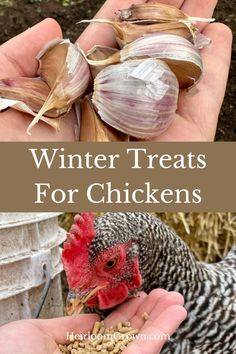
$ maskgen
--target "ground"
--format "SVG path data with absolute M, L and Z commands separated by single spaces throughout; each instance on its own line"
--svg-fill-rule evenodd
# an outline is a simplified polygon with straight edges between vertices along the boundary
M 13 0 L 0 0 L 0 44 L 38 22 L 46 17 L 54 17 L 60 24 L 64 33 L 64 37 L 68 37 L 72 40 L 76 39 L 83 27 L 75 24 L 80 20 L 92 17 L 103 3 L 103 0 L 23 0 L 19 1 Z M 233 49 L 232 62 L 226 94 L 220 117 L 216 136 L 216 140 L 221 141 L 236 141 L 236 102 L 235 104 L 236 90 L 235 84 L 236 78 L 236 44 L 234 43 Z M 236 31 L 235 8 L 232 0 L 220 0 L 215 15 L 216 19 L 227 24 L 234 32 Z

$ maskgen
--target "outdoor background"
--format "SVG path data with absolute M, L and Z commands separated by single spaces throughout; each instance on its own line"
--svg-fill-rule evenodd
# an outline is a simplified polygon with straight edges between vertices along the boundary
M 40 21 L 46 17 L 51 17 L 57 20 L 60 24 L 63 30 L 64 38 L 69 38 L 74 41 L 83 29 L 82 25 L 76 25 L 76 22 L 82 19 L 92 18 L 95 13 L 104 2 L 104 0 L 0 0 L 0 43 L 2 43 Z M 217 131 L 216 140 L 221 141 L 236 141 L 236 105 L 235 101 L 236 95 L 236 89 L 235 85 L 236 75 L 236 45 L 234 41 L 231 68 L 225 99 L 221 113 Z M 235 34 L 236 27 L 236 17 L 234 1 L 230 0 L 219 0 L 217 8 L 214 16 L 218 21 L 223 22 L 229 26 Z

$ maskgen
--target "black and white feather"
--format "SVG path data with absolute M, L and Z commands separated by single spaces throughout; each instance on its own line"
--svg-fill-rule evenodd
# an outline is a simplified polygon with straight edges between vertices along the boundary
M 163 349 L 161 354 L 236 354 L 236 246 L 232 249 L 224 260 L 215 264 L 209 264 L 197 261 L 186 244 L 177 236 L 175 232 L 158 219 L 147 213 L 108 213 L 95 220 L 96 235 L 90 247 L 90 257 L 94 258 L 101 252 L 113 245 L 131 240 L 135 246 L 133 251 L 138 254 L 140 269 L 143 279 L 142 289 L 147 292 L 155 288 L 163 288 L 168 290 L 181 292 L 185 299 L 185 306 L 188 312 L 188 317 Z

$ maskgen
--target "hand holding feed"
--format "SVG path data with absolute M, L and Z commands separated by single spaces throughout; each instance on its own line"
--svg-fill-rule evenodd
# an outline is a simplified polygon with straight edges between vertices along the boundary
M 127 354 L 138 354 L 140 353 L 155 354 L 159 353 L 166 340 L 172 335 L 180 324 L 186 317 L 186 311 L 183 307 L 183 299 L 181 295 L 163 290 L 159 289 L 148 294 L 142 293 L 137 298 L 130 300 L 119 307 L 105 319 L 105 326 L 109 327 L 118 323 L 129 321 L 132 327 L 137 329 L 148 339 L 136 340 L 122 353 Z M 97 315 L 89 314 L 81 314 L 78 318 L 68 317 L 43 320 L 23 320 L 9 323 L 0 327 L 0 354 L 10 354 L 17 352 L 24 354 L 31 354 L 33 349 L 34 354 L 60 354 L 62 345 L 68 346 L 70 342 L 69 337 L 73 334 L 87 334 L 99 319 Z M 150 315 L 146 322 L 141 315 L 146 312 Z M 149 339 L 156 337 L 158 339 Z

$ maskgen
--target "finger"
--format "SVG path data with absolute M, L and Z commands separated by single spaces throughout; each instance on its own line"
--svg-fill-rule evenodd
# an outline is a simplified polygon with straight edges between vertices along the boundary
M 177 7 L 178 8 L 180 8 L 184 2 L 184 0 L 150 0 L 146 2 L 149 3 L 161 3 Z
M 78 40 L 78 42 L 82 49 L 86 52 L 95 45 L 101 45 L 115 47 L 116 43 L 114 31 L 110 25 L 103 24 L 99 24 L 91 23 L 85 30 L 81 35 Z M 106 19 L 114 20 L 115 14 L 119 9 L 124 9 L 130 7 L 134 2 L 134 0 L 122 0 L 124 1 L 116 0 L 107 0 L 102 7 L 95 16 L 95 18 Z M 145 0 L 135 0 L 135 4 L 141 4 L 145 2 Z
M 61 37 L 62 35 L 61 29 L 58 23 L 54 20 L 48 18 L 22 33 L 6 42 L 0 46 L 0 77 L 28 76 L 31 77 L 35 76 L 38 66 L 38 62 L 35 58 L 37 54 L 46 42 L 56 37 Z
M 152 291 L 151 291 L 148 296 L 142 304 L 140 305 L 135 314 L 131 319 L 131 326 L 134 328 L 139 329 L 143 327 L 144 321 L 143 317 L 142 317 L 144 313 L 150 314 L 158 302 L 158 300 L 167 294 L 169 293 L 166 290 L 162 289 L 156 289 Z
M 128 348 L 123 351 L 123 354 L 146 354 L 148 351 L 148 354 L 159 354 L 162 348 L 165 343 L 169 338 L 176 330 L 181 323 L 186 319 L 187 313 L 183 307 L 175 305 L 166 309 L 149 327 L 144 329 L 141 333 L 143 337 L 140 337 L 129 345 L 128 344 Z
M 86 333 L 92 330 L 94 323 L 99 320 L 98 316 L 94 314 L 81 314 L 78 318 L 70 317 L 71 316 L 66 317 L 51 319 L 43 320 L 32 320 L 31 322 L 40 327 L 43 332 L 48 335 L 51 335 L 56 342 L 61 344 L 65 344 L 70 342 L 69 336 L 74 332 L 74 335 L 79 334 Z
M 105 320 L 105 325 L 108 327 L 112 326 L 120 322 L 125 322 L 130 320 L 135 314 L 140 305 L 145 301 L 148 295 L 143 292 L 140 292 L 136 298 L 131 299 L 127 301 L 123 304 L 121 305 L 108 316 Z
M 161 315 L 161 313 L 171 306 L 176 305 L 183 306 L 184 304 L 184 299 L 182 295 L 176 292 L 168 292 L 170 293 L 163 294 L 158 300 L 150 313 L 149 319 L 145 322 L 142 328 L 142 330 L 147 327 L 151 325 L 154 320 Z
M 194 125 L 200 130 L 202 134 L 208 140 L 212 140 L 214 138 L 218 117 L 223 100 L 225 92 L 227 81 L 230 64 L 232 39 L 232 34 L 229 28 L 222 24 L 217 23 L 213 24 L 209 24 L 205 29 L 203 33 L 207 36 L 212 39 L 212 43 L 210 47 L 207 47 L 202 50 L 203 68 L 203 74 L 201 79 L 197 86 L 198 92 L 192 95 L 184 92 L 180 94 L 179 106 L 178 113 L 185 117 L 188 121 L 193 121 Z
M 216 0 L 185 0 L 181 8 L 182 11 L 191 16 L 205 18 L 211 18 L 218 1 Z M 203 22 L 199 22 L 198 21 L 197 26 L 201 32 L 204 28 L 205 28 L 207 24 Z
M 205 75 L 206 83 L 212 89 L 216 89 L 216 96 L 219 101 L 220 99 L 220 105 L 222 103 L 228 76 L 231 61 L 232 39 L 232 33 L 229 27 L 223 24 L 219 23 L 208 24 L 203 33 L 210 38 L 211 38 L 212 42 L 211 46 L 205 48 L 201 51 L 203 62 L 203 66 L 204 70 L 203 79 Z

